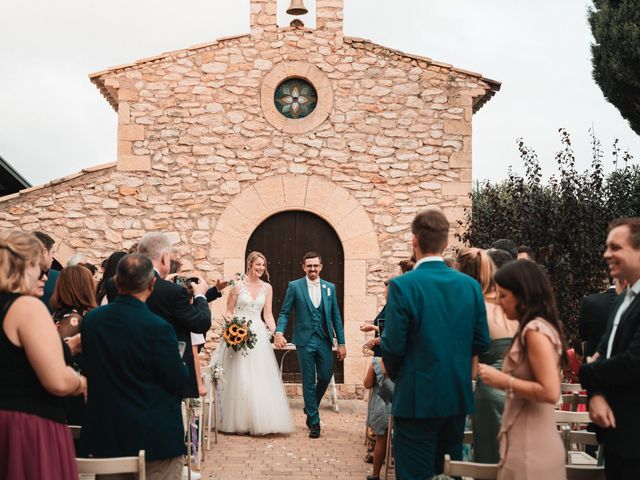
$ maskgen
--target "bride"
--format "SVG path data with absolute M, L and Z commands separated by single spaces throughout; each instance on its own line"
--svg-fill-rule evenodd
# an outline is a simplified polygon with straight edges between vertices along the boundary
M 252 435 L 262 435 L 274 433 L 291 433 L 294 429 L 292 417 L 270 338 L 276 327 L 272 311 L 273 291 L 271 285 L 261 280 L 263 273 L 269 280 L 266 259 L 262 253 L 253 251 L 247 257 L 247 274 L 245 279 L 234 286 L 229 296 L 227 304 L 227 315 L 245 318 L 252 321 L 250 328 L 258 336 L 254 348 L 246 351 L 246 355 L 234 352 L 221 338 L 216 354 L 217 362 L 223 369 L 222 395 L 221 402 L 222 413 L 219 426 L 221 431 L 232 433 L 248 433 Z M 266 327 L 261 318 L 262 311 Z

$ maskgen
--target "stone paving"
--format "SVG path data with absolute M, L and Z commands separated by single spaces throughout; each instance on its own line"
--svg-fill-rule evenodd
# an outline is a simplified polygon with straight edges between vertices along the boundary
M 291 403 L 296 429 L 290 436 L 276 435 L 257 437 L 219 434 L 218 444 L 212 443 L 202 469 L 202 478 L 208 480 L 282 479 L 299 480 L 327 480 L 331 479 L 364 480 L 371 471 L 371 465 L 362 462 L 365 454 L 364 437 L 364 425 L 367 405 L 361 400 L 343 400 L 339 401 L 340 413 L 335 413 L 331 408 L 330 402 L 323 403 L 321 407 L 322 436 L 314 440 L 308 438 L 308 430 L 305 425 L 302 398 L 293 398 Z M 269 414 L 265 404 L 265 414 Z

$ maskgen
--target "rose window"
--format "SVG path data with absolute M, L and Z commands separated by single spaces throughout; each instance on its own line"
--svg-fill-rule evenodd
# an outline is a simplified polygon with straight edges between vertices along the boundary
M 295 119 L 304 118 L 313 112 L 317 104 L 317 93 L 312 84 L 302 78 L 291 78 L 282 82 L 275 90 L 274 99 L 275 105 L 278 111 L 285 117 Z

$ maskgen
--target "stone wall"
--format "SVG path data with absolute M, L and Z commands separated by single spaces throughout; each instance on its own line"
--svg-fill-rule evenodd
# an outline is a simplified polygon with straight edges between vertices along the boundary
M 232 217 L 236 210 L 249 232 L 260 220 L 251 216 L 251 202 L 244 213 L 229 205 L 240 193 L 270 177 L 320 179 L 334 185 L 346 201 L 354 201 L 376 240 L 375 251 L 360 256 L 365 305 L 352 310 L 347 327 L 352 358 L 344 373 L 352 384 L 360 383 L 364 360 L 358 352 L 364 339 L 356 326 L 371 318 L 382 301 L 382 282 L 410 252 L 410 222 L 417 211 L 428 206 L 440 206 L 452 222 L 462 218 L 464 208 L 470 205 L 471 175 L 471 123 L 474 101 L 492 89 L 482 76 L 420 57 L 412 56 L 362 40 L 342 37 L 342 0 L 318 0 L 318 26 L 325 25 L 325 30 L 270 28 L 271 1 L 253 0 L 251 34 L 229 38 L 125 65 L 92 75 L 92 79 L 118 112 L 118 158 L 116 164 L 97 168 L 0 200 L 0 227 L 38 228 L 53 233 L 66 248 L 86 252 L 98 262 L 114 250 L 131 245 L 147 230 L 169 231 L 188 270 L 201 270 L 212 280 L 237 265 L 226 264 L 212 240 L 223 212 Z M 318 68 L 330 81 L 334 103 L 327 120 L 311 131 L 299 134 L 282 133 L 265 119 L 260 100 L 264 77 L 281 63 L 306 62 Z M 271 200 L 268 196 L 259 199 L 268 213 Z

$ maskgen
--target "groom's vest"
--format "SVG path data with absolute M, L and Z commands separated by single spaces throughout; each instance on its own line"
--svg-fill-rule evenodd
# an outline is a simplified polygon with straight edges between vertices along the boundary
M 327 328 L 326 323 L 324 319 L 325 313 L 323 303 L 321 300 L 319 307 L 312 309 L 312 319 L 314 331 L 317 333 L 320 338 L 328 338 Z

